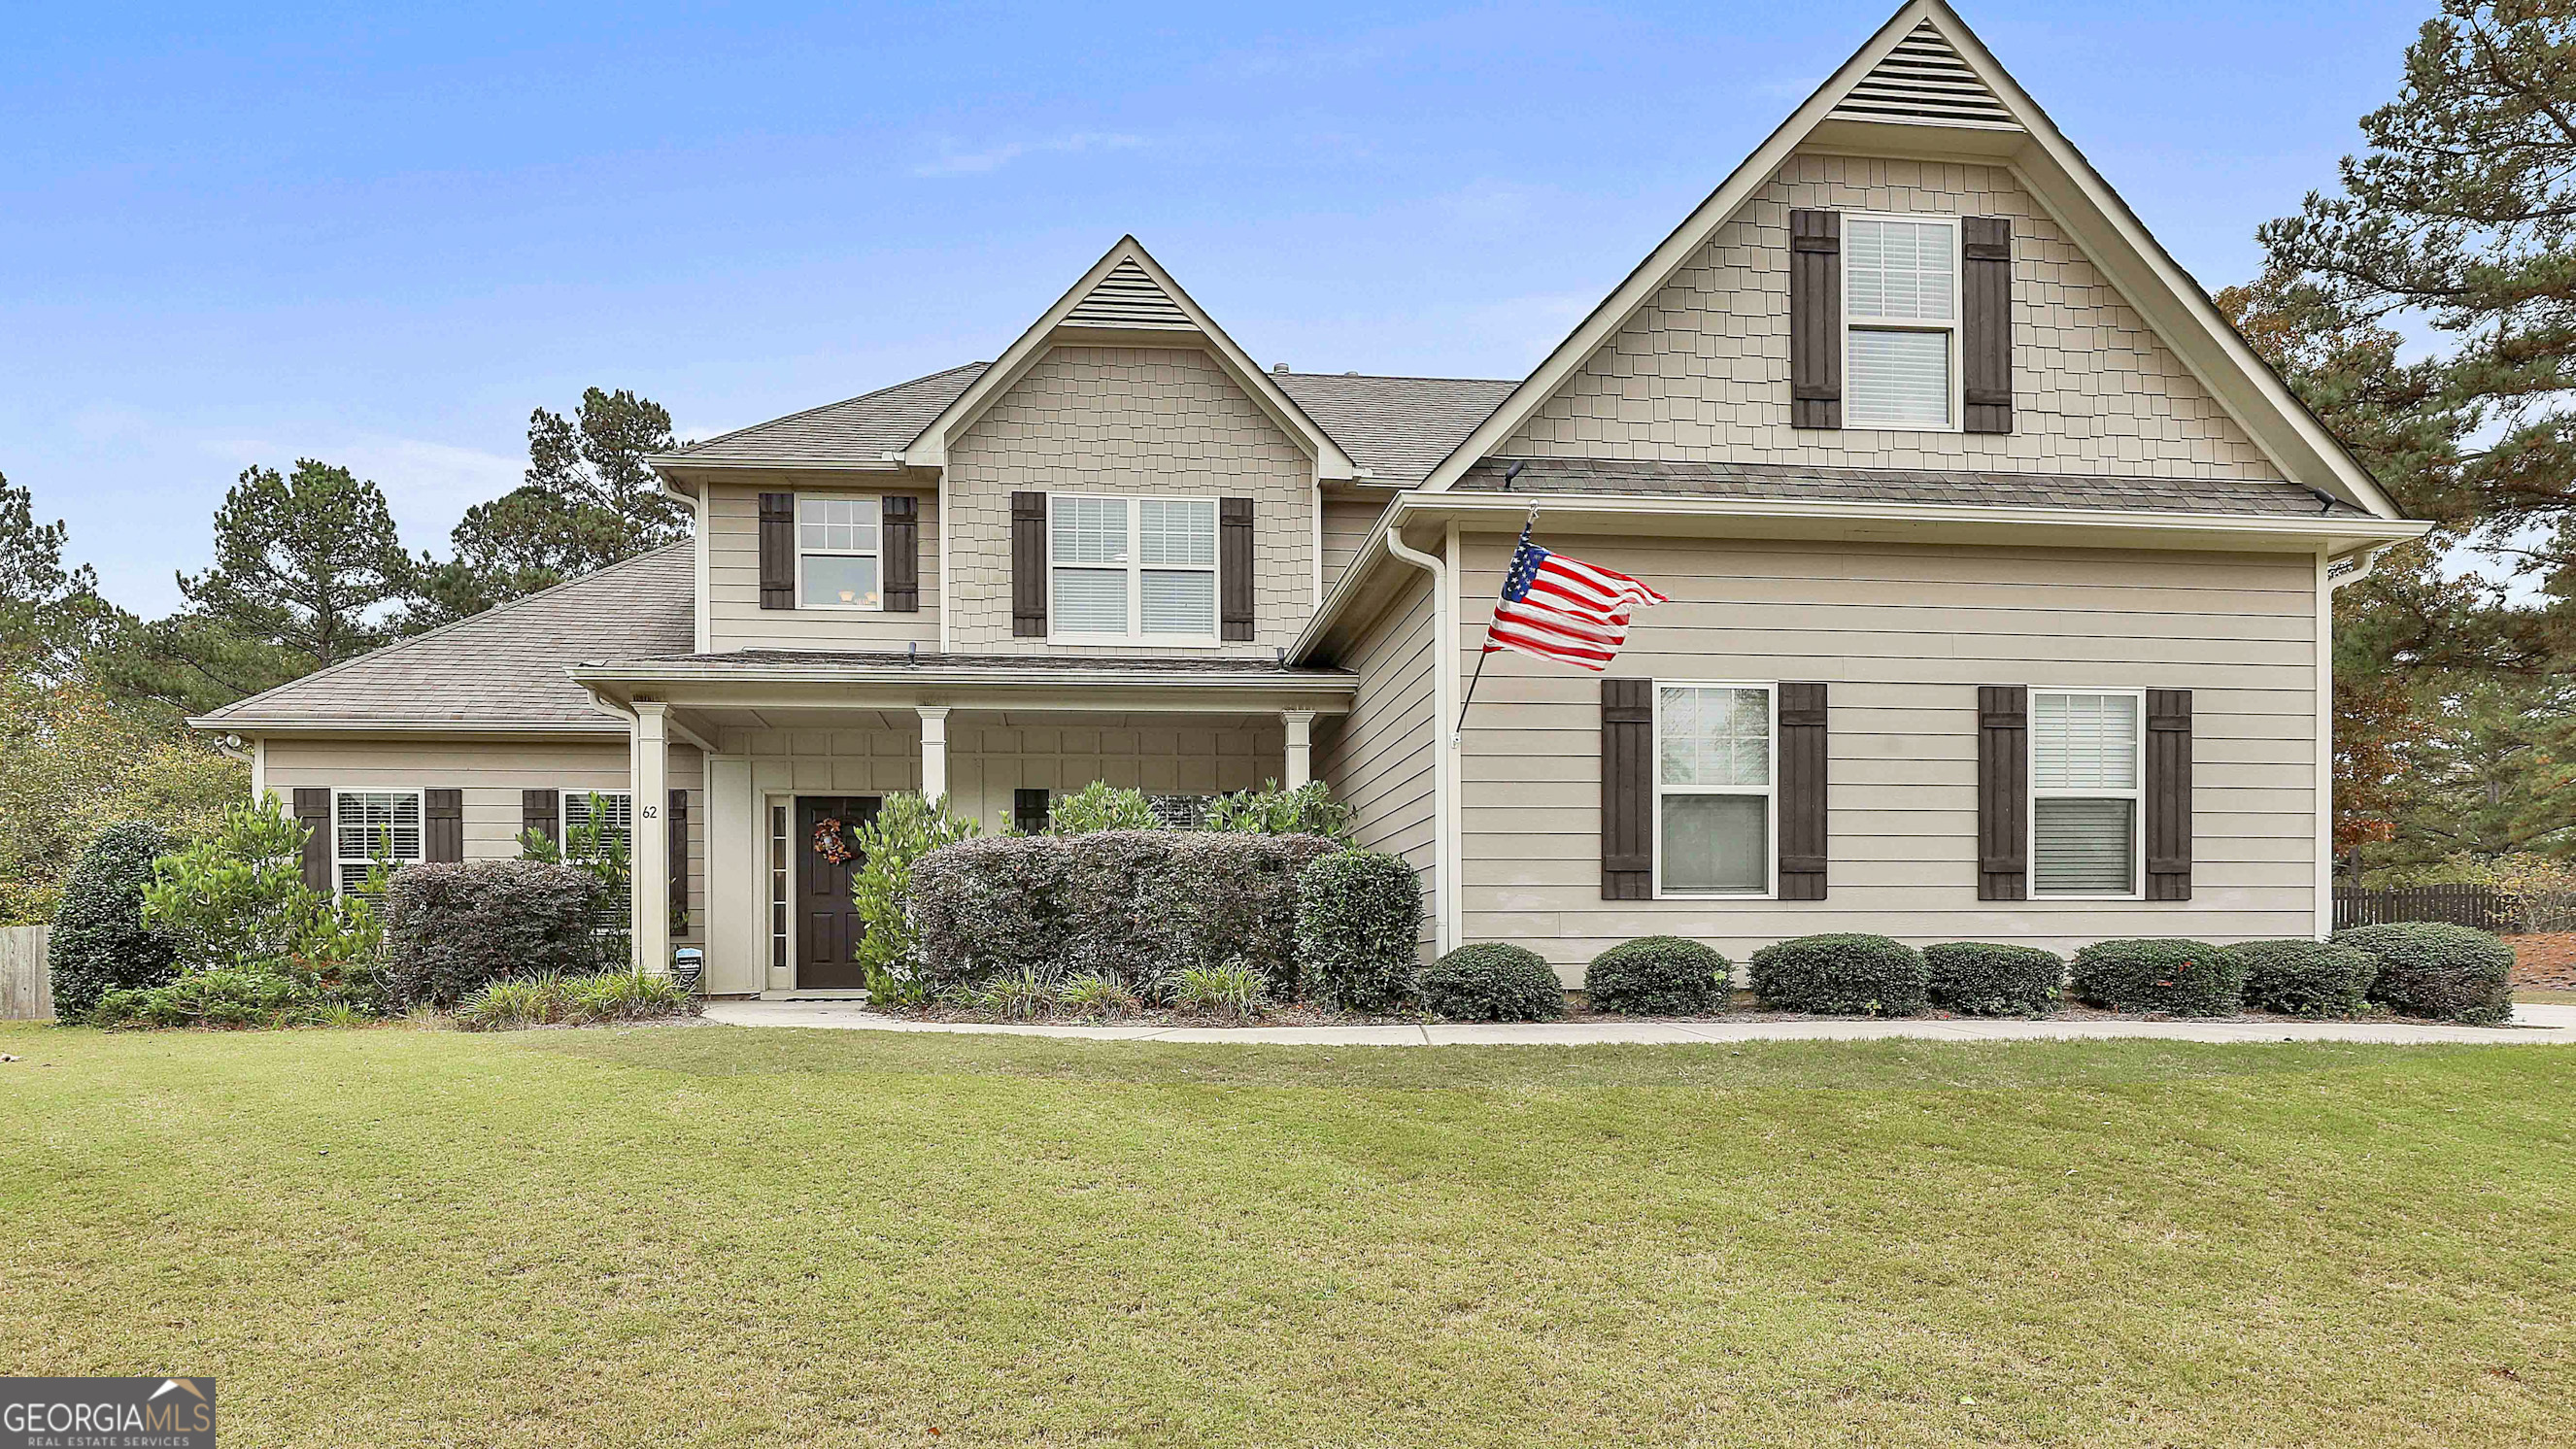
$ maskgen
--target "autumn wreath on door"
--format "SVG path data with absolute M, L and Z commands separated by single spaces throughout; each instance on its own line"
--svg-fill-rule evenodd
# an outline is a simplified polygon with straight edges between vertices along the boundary
M 857 852 L 848 837 L 848 828 L 839 817 L 823 817 L 817 821 L 812 834 L 812 848 L 817 855 L 829 864 L 838 865 L 853 859 Z

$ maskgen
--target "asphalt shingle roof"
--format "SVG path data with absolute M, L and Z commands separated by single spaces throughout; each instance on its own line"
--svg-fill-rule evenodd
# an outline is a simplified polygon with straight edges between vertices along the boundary
M 1420 482 L 1518 386 L 1515 381 L 1273 372 L 1271 379 L 1363 468 L 1372 471 L 1375 482 L 1408 486 Z
M 683 541 L 386 647 L 219 709 L 199 721 L 214 728 L 455 725 L 460 728 L 591 728 L 622 731 L 622 721 L 592 705 L 587 692 L 564 673 L 573 661 L 610 654 L 685 654 L 695 643 L 692 597 L 693 547 Z
M 1461 490 L 1504 491 L 1504 471 L 1517 460 L 1525 467 L 1510 491 L 1720 497 L 1806 501 L 2060 508 L 2087 510 L 2366 517 L 2364 511 L 2287 481 L 2208 478 L 2125 477 L 2050 473 L 1833 468 L 1786 464 L 1609 459 L 1493 458 L 1478 462 L 1456 484 Z
M 885 452 L 905 448 L 990 365 L 973 362 L 848 399 L 726 433 L 675 451 L 667 458 L 674 463 L 798 466 L 845 466 L 854 462 L 877 463 Z

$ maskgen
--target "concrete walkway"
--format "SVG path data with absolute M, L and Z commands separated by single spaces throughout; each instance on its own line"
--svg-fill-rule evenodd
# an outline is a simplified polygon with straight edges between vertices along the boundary
M 1910 1039 L 1968 1041 L 2155 1039 L 2215 1043 L 2306 1041 L 2377 1043 L 2576 1044 L 2576 1006 L 2521 1005 L 2512 1026 L 2499 1028 L 2388 1023 L 2294 1022 L 2265 1023 L 2086 1020 L 2008 1021 L 1950 1020 L 1840 1020 L 1450 1024 L 1227 1028 L 1156 1025 L 1098 1026 L 1042 1024 L 1012 1025 L 920 1022 L 878 1014 L 859 1004 L 836 1001 L 736 1001 L 709 1002 L 705 1019 L 726 1025 L 1044 1037 L 1070 1039 L 1296 1045 L 1486 1045 L 1695 1044 L 1790 1040 Z

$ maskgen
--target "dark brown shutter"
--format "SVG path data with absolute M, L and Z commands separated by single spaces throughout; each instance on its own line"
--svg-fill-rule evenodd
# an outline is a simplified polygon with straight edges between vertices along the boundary
M 433 788 L 424 790 L 424 861 L 440 863 L 455 863 L 464 860 L 462 790 L 453 788 Z
M 1613 900 L 1644 900 L 1653 898 L 1653 681 L 1646 679 L 1604 678 L 1601 698 L 1602 898 Z
M 1792 425 L 1797 428 L 1836 429 L 1842 427 L 1842 293 L 1839 212 L 1794 210 L 1790 214 L 1789 300 L 1791 339 Z
M 1219 501 L 1218 569 L 1221 627 L 1221 639 L 1228 641 L 1249 641 L 1255 638 L 1254 500 L 1247 498 L 1224 498 Z
M 1014 637 L 1045 637 L 1048 631 L 1047 536 L 1048 519 L 1047 496 L 1044 492 L 1024 491 L 1012 493 L 1011 573 Z
M 669 904 L 675 921 L 684 925 L 689 913 L 689 861 L 688 792 L 683 788 L 671 788 L 669 792 L 667 825 L 668 853 Z
M 2004 434 L 2013 432 L 2011 328 L 2012 324 L 2011 225 L 2009 218 L 1973 217 L 1963 219 L 1963 276 L 1962 338 L 1965 432 Z
M 794 494 L 764 492 L 759 495 L 758 532 L 760 580 L 760 607 L 765 610 L 796 608 L 795 579 Z
M 1983 686 L 1978 691 L 1977 798 L 1977 839 L 1980 899 L 2014 901 L 2028 899 L 2027 827 L 2028 813 L 2027 760 L 2028 692 L 2023 686 Z
M 1778 686 L 1777 726 L 1779 745 L 1778 899 L 1785 901 L 1824 900 L 1827 894 L 1827 752 L 1828 724 L 1827 685 L 1821 682 L 1783 683 Z
M 2192 691 L 2150 688 L 2146 694 L 2145 898 L 2152 901 L 2188 901 L 2192 895 L 2193 794 Z
M 535 833 L 550 841 L 561 844 L 560 827 L 559 792 L 551 789 L 522 789 L 522 831 Z
M 890 612 L 919 612 L 919 520 L 918 499 L 912 495 L 890 495 L 882 499 L 883 608 Z
M 332 806 L 332 791 L 327 787 L 298 787 L 293 792 L 292 808 L 295 820 L 309 831 L 302 845 L 300 864 L 304 883 L 313 890 L 326 896 L 335 894 Z

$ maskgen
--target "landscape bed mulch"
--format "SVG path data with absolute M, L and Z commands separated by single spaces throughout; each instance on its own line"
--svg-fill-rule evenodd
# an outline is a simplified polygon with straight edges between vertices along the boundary
M 2505 938 L 2515 951 L 2515 965 L 2511 979 L 2514 987 L 2528 989 L 2576 991 L 2576 933 L 2539 933 Z

